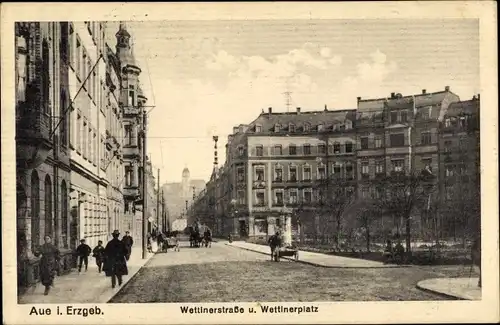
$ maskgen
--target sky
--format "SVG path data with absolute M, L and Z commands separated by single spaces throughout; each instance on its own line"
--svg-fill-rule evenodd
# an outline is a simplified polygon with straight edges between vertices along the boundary
M 291 111 L 300 106 L 302 111 L 321 110 L 326 104 L 329 109 L 356 108 L 356 98 L 381 98 L 395 91 L 404 95 L 419 93 L 425 88 L 427 92 L 442 91 L 447 86 L 462 99 L 469 99 L 479 92 L 479 20 L 368 20 L 291 20 L 167 21 L 127 22 L 127 28 L 132 36 L 134 54 L 142 70 L 141 83 L 150 105 L 155 106 L 149 114 L 148 148 L 154 167 L 160 169 L 161 182 L 180 182 L 183 168 L 189 167 L 192 179 L 209 179 L 213 166 L 213 135 L 219 135 L 219 165 L 223 164 L 225 155 L 224 147 L 233 126 L 252 122 L 264 108 L 273 107 L 273 111 L 287 112 L 284 91 L 291 92 Z M 118 23 L 107 23 L 113 43 Z

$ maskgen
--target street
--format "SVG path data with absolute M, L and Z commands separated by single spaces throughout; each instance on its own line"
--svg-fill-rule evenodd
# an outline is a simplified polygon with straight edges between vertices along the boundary
M 212 248 L 189 248 L 188 242 L 182 242 L 181 251 L 156 254 L 120 292 L 109 303 L 198 302 L 267 301 L 363 301 L 442 300 L 446 298 L 418 290 L 415 286 L 418 281 L 429 278 L 468 276 L 468 266 L 419 266 L 407 268 L 361 269 L 323 268 L 284 260 L 278 263 L 271 262 L 269 256 L 232 247 L 226 246 L 223 242 L 213 243 Z

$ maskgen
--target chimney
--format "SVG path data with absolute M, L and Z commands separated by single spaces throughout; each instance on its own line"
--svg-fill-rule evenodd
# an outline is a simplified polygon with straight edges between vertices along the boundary
M 426 94 L 426 89 L 422 89 L 422 94 Z
M 445 86 L 445 91 L 450 91 L 450 87 L 449 86 Z
M 391 99 L 394 99 L 395 97 L 395 92 L 392 92 L 391 95 Z
M 234 127 L 233 128 L 233 134 L 237 134 L 239 130 L 240 129 L 236 126 Z
M 324 107 L 324 111 L 328 111 L 327 105 L 325 103 Z
M 296 110 L 297 114 L 300 114 L 301 110 L 301 107 L 296 107 Z
M 480 100 L 480 94 L 477 94 L 477 100 Z
M 477 96 L 475 95 L 474 94 L 472 100 L 477 100 Z
M 268 114 L 272 114 L 272 107 L 269 107 L 268 110 Z
M 361 101 L 362 97 L 357 97 L 357 100 L 358 102 Z

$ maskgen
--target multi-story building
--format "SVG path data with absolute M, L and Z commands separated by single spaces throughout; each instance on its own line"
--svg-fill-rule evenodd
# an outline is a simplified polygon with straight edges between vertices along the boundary
M 440 221 L 441 236 L 465 239 L 469 239 L 479 233 L 480 209 L 480 171 L 479 114 L 480 96 L 476 95 L 470 100 L 452 103 L 441 118 L 439 143 L 440 151 L 439 168 L 440 192 L 439 205 L 442 211 Z
M 380 194 L 373 185 L 383 178 L 400 173 L 408 175 L 418 173 L 425 169 L 438 176 L 439 158 L 439 124 L 451 104 L 459 101 L 459 97 L 450 91 L 449 87 L 445 87 L 444 91 L 429 93 L 424 89 L 421 94 L 405 96 L 393 92 L 389 98 L 365 99 L 358 98 L 358 121 L 357 126 L 358 148 L 357 152 L 358 174 L 358 194 L 361 199 L 380 198 Z M 416 230 L 421 229 L 420 218 L 415 217 L 413 221 Z M 383 223 L 393 222 L 384 218 L 378 218 L 383 229 Z
M 69 198 L 70 176 L 69 157 L 70 153 L 68 111 L 71 100 L 71 94 L 68 83 L 68 66 L 70 59 L 70 53 L 67 42 L 70 31 L 69 23 L 41 22 L 21 22 L 15 24 L 15 32 L 16 66 L 15 70 L 16 152 L 17 257 L 18 261 L 18 283 L 21 288 L 38 281 L 39 275 L 39 259 L 33 254 L 44 241 L 44 236 L 51 236 L 55 245 L 60 249 L 63 256 L 63 264 L 66 269 L 72 264 L 72 255 L 70 249 L 75 238 L 70 229 Z
M 150 233 L 155 229 L 161 229 L 161 220 L 160 216 L 161 210 L 158 199 L 158 192 L 157 188 L 156 179 L 152 165 L 151 160 L 147 157 L 146 165 L 147 189 L 147 207 L 148 229 L 148 233 Z
M 131 36 L 124 23 L 120 23 L 119 29 L 116 35 L 117 42 L 116 47 L 116 54 L 119 59 L 122 83 L 119 102 L 121 103 L 123 109 L 124 139 L 122 146 L 123 158 L 125 171 L 123 188 L 124 204 L 124 218 L 121 224 L 121 231 L 130 231 L 136 242 L 140 242 L 140 238 L 142 238 L 142 204 L 140 200 L 143 196 L 141 192 L 142 184 L 142 180 L 145 162 L 143 158 L 143 139 L 146 134 L 145 122 L 146 114 L 145 105 L 147 100 L 142 91 L 140 85 L 139 77 L 141 70 L 136 61 L 131 48 L 130 41 Z
M 473 127 L 467 134 L 468 148 L 475 151 L 475 155 L 468 155 L 477 165 L 479 134 L 477 124 L 478 118 L 473 111 L 477 110 L 478 100 L 461 102 L 458 96 L 445 87 L 444 91 L 429 93 L 424 90 L 419 94 L 409 96 L 393 93 L 388 98 L 368 99 L 358 98 L 358 108 L 350 110 L 328 110 L 308 112 L 281 113 L 263 112 L 252 123 L 236 126 L 228 137 L 224 167 L 207 183 L 206 188 L 198 197 L 190 214 L 194 219 L 202 216 L 216 216 L 214 221 L 207 217 L 206 222 L 219 229 L 220 234 L 264 239 L 278 228 L 290 233 L 300 225 L 300 233 L 308 237 L 324 236 L 337 231 L 335 225 L 328 225 L 329 219 L 319 218 L 325 206 L 325 189 L 323 185 L 341 187 L 354 190 L 354 199 L 358 202 L 375 200 L 382 195 L 377 184 L 398 174 L 418 176 L 424 174 L 430 176 L 420 185 L 431 191 L 420 198 L 412 212 L 411 223 L 412 235 L 423 238 L 426 232 L 424 228 L 436 227 L 428 222 L 430 205 L 437 198 L 443 200 L 446 184 L 442 179 L 453 173 L 445 168 L 451 163 L 448 155 L 442 155 L 450 146 L 446 141 L 458 132 L 453 120 L 462 121 L 465 114 Z M 381 236 L 385 236 L 387 231 L 400 231 L 404 220 L 395 220 L 394 216 L 382 215 L 372 225 L 379 228 Z M 362 204 L 355 204 L 353 209 L 347 209 L 342 221 L 347 228 L 359 227 L 356 206 L 363 208 Z M 469 167 L 467 172 L 476 174 L 477 167 Z M 470 178 L 471 183 L 478 184 L 479 177 Z M 459 137 L 453 137 L 457 143 L 466 143 Z

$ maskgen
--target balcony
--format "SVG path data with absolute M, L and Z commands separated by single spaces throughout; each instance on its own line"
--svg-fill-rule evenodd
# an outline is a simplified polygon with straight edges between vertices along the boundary
M 136 198 L 140 196 L 140 192 L 138 187 L 133 187 L 129 186 L 123 188 L 123 195 L 127 197 L 134 197 Z
M 124 115 L 140 115 L 141 113 L 141 109 L 139 107 L 129 106 L 125 106 L 124 105 L 123 110 Z
M 266 182 L 264 181 L 254 181 L 252 184 L 253 188 L 256 189 L 261 189 L 266 187 Z
M 16 160 L 19 167 L 28 169 L 35 168 L 42 164 L 46 159 L 48 155 L 53 148 L 53 143 L 50 138 L 50 117 L 37 110 L 30 110 L 22 106 L 17 108 L 21 113 L 16 120 Z

